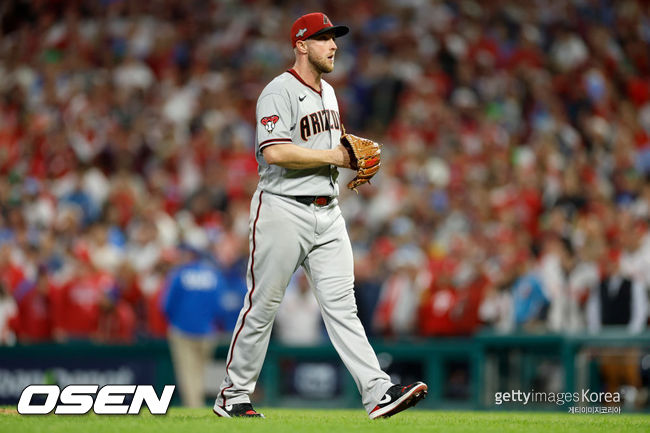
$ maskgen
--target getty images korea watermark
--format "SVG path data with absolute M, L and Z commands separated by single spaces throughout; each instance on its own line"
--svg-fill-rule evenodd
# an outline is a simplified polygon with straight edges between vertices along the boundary
M 621 414 L 621 392 L 596 392 L 589 389 L 584 389 L 579 392 L 549 392 L 513 390 L 504 392 L 495 392 L 495 405 L 501 405 L 504 403 L 520 403 L 525 406 L 534 403 L 549 403 L 561 406 L 568 404 L 573 405 L 567 409 L 569 413 L 578 414 Z

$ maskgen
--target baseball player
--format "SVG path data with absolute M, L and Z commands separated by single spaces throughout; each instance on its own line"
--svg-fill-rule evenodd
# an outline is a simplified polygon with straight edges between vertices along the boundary
M 337 167 L 351 168 L 350 154 L 340 143 L 342 128 L 337 101 L 333 88 L 320 77 L 333 70 L 337 46 L 334 39 L 349 33 L 346 26 L 334 26 L 324 13 L 311 13 L 297 19 L 291 29 L 291 38 L 296 59 L 293 68 L 283 73 L 270 82 L 261 93 L 256 106 L 256 155 L 260 180 L 251 202 L 250 221 L 250 254 L 247 275 L 248 290 L 232 339 L 226 363 L 226 375 L 213 409 L 221 417 L 264 417 L 253 409 L 249 396 L 253 391 L 265 357 L 276 312 L 293 273 L 302 266 L 315 292 L 330 339 L 354 379 L 370 418 L 388 417 L 414 405 L 426 396 L 428 385 L 418 382 L 405 386 L 392 384 L 388 375 L 381 368 L 359 320 L 353 290 L 353 253 L 337 198 L 339 193 Z

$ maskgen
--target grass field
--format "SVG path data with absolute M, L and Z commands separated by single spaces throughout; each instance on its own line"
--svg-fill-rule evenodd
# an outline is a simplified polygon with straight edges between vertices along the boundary
M 216 417 L 209 409 L 188 409 L 172 408 L 166 416 L 153 416 L 144 410 L 141 416 L 99 416 L 95 415 L 75 416 L 20 416 L 12 409 L 5 409 L 0 412 L 0 432 L 15 433 L 31 432 L 74 433 L 110 433 L 117 432 L 158 433 L 173 432 L 194 433 L 207 432 L 212 433 L 317 432 L 329 433 L 344 432 L 370 432 L 374 433 L 419 432 L 492 432 L 505 433 L 536 432 L 545 433 L 650 432 L 650 416 L 638 414 L 632 415 L 576 415 L 561 413 L 438 411 L 410 410 L 389 419 L 370 421 L 362 410 L 261 409 L 267 419 L 225 419 Z

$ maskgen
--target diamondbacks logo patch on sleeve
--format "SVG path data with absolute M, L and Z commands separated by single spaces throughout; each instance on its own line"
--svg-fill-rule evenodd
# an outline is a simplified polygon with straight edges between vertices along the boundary
M 279 116 L 275 115 L 270 115 L 272 116 L 263 117 L 261 120 L 261 124 L 265 126 L 265 127 L 268 133 L 272 132 L 275 127 L 276 124 L 279 119 Z

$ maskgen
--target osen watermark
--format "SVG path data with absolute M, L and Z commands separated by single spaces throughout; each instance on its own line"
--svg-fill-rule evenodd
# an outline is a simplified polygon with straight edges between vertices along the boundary
M 167 413 L 175 387 L 174 385 L 165 385 L 160 398 L 152 385 L 106 385 L 100 388 L 99 385 L 68 385 L 62 389 L 56 385 L 29 385 L 22 392 L 17 408 L 18 412 L 23 415 L 42 415 L 52 413 L 59 415 L 80 415 L 85 414 L 92 410 L 95 414 L 108 415 L 138 415 L 145 402 L 151 414 L 162 415 Z M 132 396 L 130 403 L 126 405 L 125 401 L 127 396 Z M 34 399 L 35 395 L 41 398 Z

